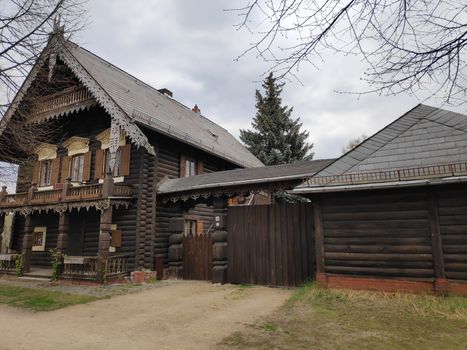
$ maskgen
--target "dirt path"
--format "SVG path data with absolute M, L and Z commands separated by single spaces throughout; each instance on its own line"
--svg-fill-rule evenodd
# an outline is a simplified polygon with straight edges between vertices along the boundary
M 285 290 L 258 287 L 244 288 L 233 286 L 214 286 L 210 283 L 181 281 L 166 286 L 84 305 L 79 305 L 51 312 L 36 313 L 0 305 L 0 350 L 36 349 L 139 349 L 211 349 L 226 336 L 241 329 L 259 317 L 265 316 L 281 305 L 290 296 L 290 292 Z

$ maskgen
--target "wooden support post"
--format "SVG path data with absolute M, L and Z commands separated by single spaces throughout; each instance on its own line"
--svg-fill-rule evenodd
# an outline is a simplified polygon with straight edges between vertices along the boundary
M 58 226 L 59 232 L 57 242 L 57 250 L 62 253 L 65 254 L 67 253 L 68 244 L 69 224 L 69 213 L 65 212 L 61 212 L 59 218 L 59 228 Z
M 33 241 L 32 226 L 32 222 L 31 213 L 25 216 L 24 233 L 22 243 L 22 250 L 23 268 L 23 272 L 29 272 L 30 270 Z
M 325 267 L 324 258 L 324 234 L 322 212 L 321 199 L 317 196 L 312 199 L 314 213 L 315 239 L 316 268 L 316 279 L 319 285 L 326 287 Z
M 169 225 L 169 238 L 168 261 L 168 267 L 165 274 L 164 278 L 182 278 L 183 270 L 183 244 L 184 220 L 183 218 L 171 218 Z
M 212 283 L 227 283 L 227 269 L 228 265 L 227 256 L 227 239 L 228 235 L 227 230 L 227 201 L 223 198 L 214 198 L 214 226 L 215 230 L 213 234 L 213 264 Z
M 105 209 L 101 212 L 100 223 L 99 245 L 98 250 L 98 258 L 97 281 L 99 283 L 106 283 L 106 266 L 107 260 L 109 256 L 110 238 L 110 234 L 112 218 L 112 207 L 110 206 L 109 208 Z
M 446 294 L 449 288 L 449 284 L 446 278 L 444 262 L 443 247 L 442 239 L 440 229 L 438 207 L 438 200 L 436 192 L 433 190 L 429 192 L 428 199 L 429 213 L 431 233 L 432 251 L 433 265 L 435 281 L 435 292 L 438 294 Z
M 2 186 L 2 191 L 0 193 L 0 202 L 1 202 L 5 201 L 6 197 L 8 194 L 7 189 L 6 191 L 7 187 L 8 186 Z
M 3 213 L 1 214 L 0 215 L 0 254 L 3 253 L 2 248 L 3 236 L 4 232 L 5 220 L 5 214 Z

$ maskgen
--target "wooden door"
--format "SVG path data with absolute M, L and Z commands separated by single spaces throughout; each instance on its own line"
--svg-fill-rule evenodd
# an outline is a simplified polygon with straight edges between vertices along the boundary
M 200 235 L 191 235 L 183 237 L 183 278 L 193 280 L 212 280 L 212 246 L 213 244 L 211 234 L 202 234 Z

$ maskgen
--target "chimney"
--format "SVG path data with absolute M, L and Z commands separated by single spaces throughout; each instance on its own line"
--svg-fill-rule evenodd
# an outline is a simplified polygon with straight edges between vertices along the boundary
M 198 104 L 195 104 L 195 105 L 192 109 L 193 112 L 200 114 L 201 112 L 200 108 L 196 105 Z
M 170 90 L 166 88 L 161 88 L 163 89 L 158 89 L 159 92 L 167 96 L 172 98 L 173 96 L 172 90 L 171 92 Z

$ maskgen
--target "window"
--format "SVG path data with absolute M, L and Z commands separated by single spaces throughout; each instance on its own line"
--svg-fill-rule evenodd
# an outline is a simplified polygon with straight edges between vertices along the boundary
M 185 220 L 184 235 L 187 236 L 195 236 L 197 233 L 197 221 L 195 220 Z
M 40 162 L 40 177 L 39 186 L 50 186 L 51 184 L 51 175 L 52 161 L 50 160 L 44 160 Z
M 116 153 L 115 160 L 115 165 L 113 171 L 113 176 L 116 177 L 120 175 L 121 155 L 120 148 L 119 148 Z M 110 152 L 108 148 L 107 150 L 106 148 L 104 157 L 105 157 L 104 167 L 103 171 L 104 175 L 105 175 L 109 168 L 110 156 Z
M 45 247 L 46 237 L 47 228 L 45 227 L 36 227 L 34 228 L 33 237 L 33 242 L 32 251 L 45 251 Z
M 187 158 L 185 161 L 185 177 L 193 176 L 197 175 L 197 164 L 196 160 Z
M 84 161 L 84 154 L 80 154 L 72 157 L 71 172 L 71 177 L 72 181 L 77 182 L 81 182 L 83 181 Z

